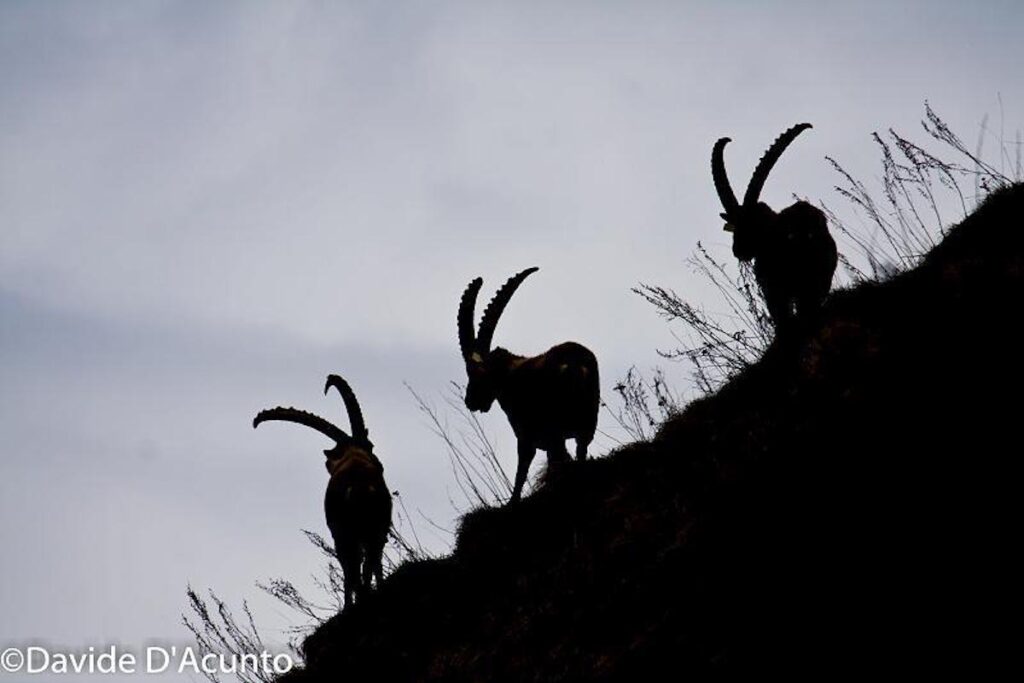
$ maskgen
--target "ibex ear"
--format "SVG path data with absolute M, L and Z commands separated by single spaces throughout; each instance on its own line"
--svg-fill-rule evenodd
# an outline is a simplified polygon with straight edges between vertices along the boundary
M 734 233 L 735 231 L 735 227 L 732 223 L 726 222 L 723 228 L 723 230 L 730 233 Z M 724 214 L 723 217 L 724 219 Z
M 478 352 L 473 352 L 469 359 L 475 363 L 483 363 L 483 359 L 482 355 Z

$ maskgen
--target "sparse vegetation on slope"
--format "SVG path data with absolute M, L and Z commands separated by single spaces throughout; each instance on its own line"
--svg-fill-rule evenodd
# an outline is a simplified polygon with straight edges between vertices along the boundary
M 621 449 L 605 459 L 572 464 L 516 507 L 478 510 L 464 519 L 455 551 L 449 558 L 404 564 L 368 599 L 325 623 L 304 644 L 307 668 L 287 675 L 289 681 L 347 680 L 442 681 L 658 680 L 714 672 L 900 672 L 969 671 L 975 676 L 1009 661 L 1019 513 L 1017 468 L 1019 392 L 1024 368 L 1017 332 L 1024 322 L 1024 185 L 996 192 L 909 272 L 833 294 L 816 322 L 791 340 L 773 343 L 761 360 L 663 425 L 655 439 Z

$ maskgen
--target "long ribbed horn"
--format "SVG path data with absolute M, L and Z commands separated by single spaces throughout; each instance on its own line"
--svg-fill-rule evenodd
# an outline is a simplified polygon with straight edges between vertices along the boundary
M 476 351 L 475 320 L 475 308 L 477 297 L 483 282 L 482 278 L 478 277 L 469 283 L 461 297 L 457 318 L 459 342 L 464 360 L 469 361 L 472 355 Z
M 325 396 L 332 387 L 338 390 L 342 397 L 347 412 L 353 438 L 358 441 L 363 441 L 369 443 L 368 431 L 359 404 L 353 391 L 348 383 L 340 375 L 332 374 L 327 377 L 324 389 Z
M 712 156 L 712 174 L 715 187 L 723 208 L 722 218 L 729 220 L 734 220 L 739 211 L 740 206 L 730 185 L 724 163 L 724 147 L 732 140 L 726 137 L 718 140 L 713 147 Z
M 511 277 L 496 293 L 486 308 L 482 317 L 477 338 L 477 348 L 482 354 L 490 351 L 492 338 L 498 321 L 504 309 L 517 289 L 528 276 L 540 269 L 537 267 L 531 267 Z
M 755 169 L 745 193 L 743 203 L 743 207 L 751 207 L 759 201 L 760 194 L 771 170 L 784 151 L 801 132 L 812 127 L 811 123 L 801 123 L 792 127 L 780 135 L 772 144 L 762 157 Z
M 303 425 L 312 428 L 337 442 L 339 445 L 351 441 L 351 437 L 342 430 L 323 418 L 313 414 L 293 408 L 276 407 L 271 409 L 261 411 L 253 420 L 253 428 L 258 427 L 262 422 L 271 421 L 284 421 Z

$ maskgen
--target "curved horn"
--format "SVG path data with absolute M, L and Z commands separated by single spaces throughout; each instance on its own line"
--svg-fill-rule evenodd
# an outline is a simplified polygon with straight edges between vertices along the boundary
M 724 210 L 722 218 L 727 220 L 734 219 L 739 212 L 740 206 L 731 187 L 727 175 L 724 162 L 724 147 L 732 140 L 729 138 L 720 138 L 714 145 L 712 153 L 712 174 L 715 187 Z
M 338 390 L 342 397 L 351 427 L 352 437 L 356 440 L 369 443 L 368 433 L 360 406 L 353 391 L 348 383 L 340 375 L 332 374 L 327 377 L 324 389 L 325 396 L 332 387 Z
M 472 355 L 476 350 L 476 342 L 474 318 L 476 301 L 483 282 L 482 278 L 478 277 L 469 283 L 461 297 L 457 318 L 459 342 L 464 360 L 469 361 Z
M 759 161 L 744 195 L 743 206 L 750 207 L 757 203 L 766 180 L 773 167 L 787 147 L 791 144 L 796 137 L 805 130 L 812 127 L 810 123 L 801 123 L 792 127 L 780 135 L 772 144 Z
M 316 430 L 340 444 L 350 441 L 351 437 L 342 430 L 323 418 L 313 414 L 293 408 L 277 407 L 259 412 L 252 422 L 255 429 L 261 422 L 272 421 L 280 421 L 291 422 L 309 427 Z
M 498 321 L 504 309 L 517 289 L 528 276 L 539 269 L 538 267 L 531 267 L 513 276 L 497 291 L 485 310 L 481 320 L 477 342 L 477 349 L 483 353 L 489 352 L 493 335 Z

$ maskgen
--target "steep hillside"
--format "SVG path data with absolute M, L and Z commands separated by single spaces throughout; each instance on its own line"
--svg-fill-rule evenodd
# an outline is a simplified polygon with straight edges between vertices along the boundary
M 1019 337 L 1024 321 L 1024 186 L 998 193 L 949 234 L 918 268 L 884 283 L 834 293 L 819 323 L 799 340 L 773 346 L 758 364 L 664 425 L 656 439 L 568 469 L 514 509 L 481 510 L 465 519 L 452 557 L 403 566 L 369 601 L 332 619 L 305 642 L 308 669 L 289 674 L 287 681 L 347 680 L 436 681 L 664 680 L 713 673 L 914 673 L 970 671 L 973 678 L 1011 659 L 1019 577 L 1020 513 L 1020 390 L 1024 364 Z

